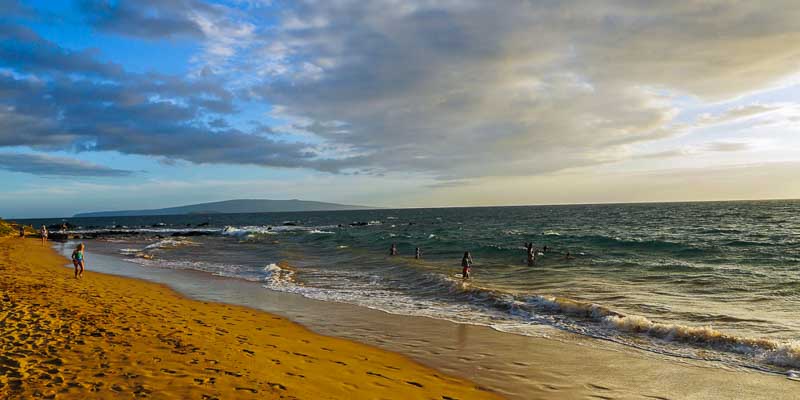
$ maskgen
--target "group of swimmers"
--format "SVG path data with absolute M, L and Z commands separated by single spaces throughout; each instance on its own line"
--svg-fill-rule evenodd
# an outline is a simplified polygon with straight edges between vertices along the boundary
M 543 246 L 541 250 L 535 247 L 532 242 L 525 242 L 525 245 L 527 257 L 527 266 L 534 266 L 537 259 L 537 255 L 542 256 L 553 249 L 547 246 L 548 245 Z M 465 251 L 461 261 L 463 279 L 470 279 L 471 275 L 471 268 L 473 264 L 473 260 L 470 251 Z M 390 257 L 398 255 L 397 245 L 392 242 L 389 252 Z M 417 246 L 415 249 L 415 259 L 421 259 L 422 255 L 421 249 Z M 570 260 L 575 258 L 567 251 L 564 257 L 565 260 Z

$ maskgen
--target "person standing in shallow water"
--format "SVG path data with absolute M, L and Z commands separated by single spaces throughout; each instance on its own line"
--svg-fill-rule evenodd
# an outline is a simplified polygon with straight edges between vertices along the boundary
M 471 268 L 473 261 L 470 252 L 466 251 L 463 256 L 461 261 L 462 269 L 462 278 L 466 280 L 471 278 Z
M 419 247 L 416 247 L 415 250 L 415 259 L 420 259 L 421 257 L 421 251 Z
M 72 259 L 75 269 L 75 279 L 81 278 L 84 271 L 85 256 L 84 251 L 85 247 L 83 243 L 80 243 L 72 253 Z
M 395 243 L 393 243 L 390 248 L 390 256 L 395 256 L 398 254 L 397 247 Z
M 536 260 L 535 261 L 536 250 L 533 246 L 533 245 L 532 241 L 531 243 L 526 243 L 527 259 L 527 264 L 528 266 L 532 266 L 534 265 Z

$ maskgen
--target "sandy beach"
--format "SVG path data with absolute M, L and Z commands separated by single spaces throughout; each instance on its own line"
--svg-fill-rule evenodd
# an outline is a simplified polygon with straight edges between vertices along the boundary
M 443 374 L 414 362 L 401 355 L 345 340 L 319 335 L 283 318 L 243 307 L 189 300 L 162 285 L 92 272 L 90 255 L 87 272 L 82 280 L 74 279 L 70 270 L 62 266 L 68 261 L 36 239 L 0 238 L 0 267 L 2 351 L 0 355 L 0 398 L 112 398 L 207 399 L 248 398 L 488 399 L 501 397 L 472 383 Z

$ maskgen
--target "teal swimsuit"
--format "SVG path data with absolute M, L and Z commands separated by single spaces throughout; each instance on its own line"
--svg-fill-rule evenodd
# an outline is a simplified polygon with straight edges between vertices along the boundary
M 75 251 L 73 255 L 73 258 L 77 261 L 83 261 L 83 251 Z

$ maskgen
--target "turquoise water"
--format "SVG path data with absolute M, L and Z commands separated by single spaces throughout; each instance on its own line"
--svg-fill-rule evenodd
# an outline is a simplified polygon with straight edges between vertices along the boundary
M 662 354 L 711 360 L 736 366 L 786 373 L 800 367 L 800 211 L 800 201 L 739 202 L 466 208 L 390 210 L 73 219 L 73 233 L 101 239 L 91 250 L 115 253 L 133 262 L 155 268 L 191 269 L 263 283 L 264 288 L 295 293 L 320 300 L 346 302 L 399 314 L 418 315 L 488 326 L 513 334 L 540 335 L 544 326 L 620 343 Z M 469 250 L 474 258 L 473 279 L 466 282 L 459 278 L 461 254 Z M 532 241 L 537 248 L 548 247 L 533 266 L 526 265 L 524 243 Z M 388 256 L 392 243 L 397 244 L 400 256 Z M 415 246 L 424 252 L 421 261 L 413 258 Z

